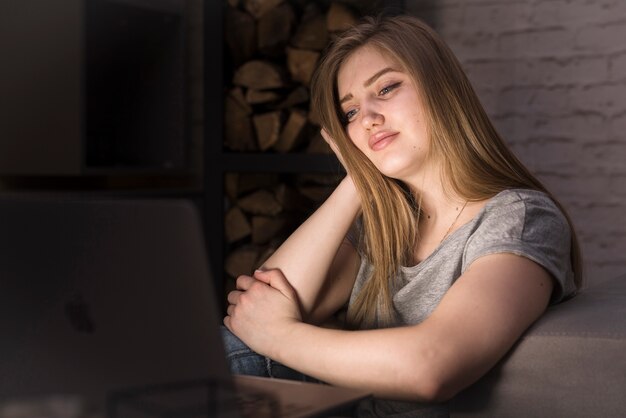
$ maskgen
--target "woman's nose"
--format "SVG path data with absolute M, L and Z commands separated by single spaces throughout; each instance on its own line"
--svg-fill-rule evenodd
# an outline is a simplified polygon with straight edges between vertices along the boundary
M 362 116 L 361 120 L 363 127 L 367 130 L 371 130 L 374 126 L 378 126 L 384 124 L 384 117 L 379 110 L 372 107 L 361 108 Z

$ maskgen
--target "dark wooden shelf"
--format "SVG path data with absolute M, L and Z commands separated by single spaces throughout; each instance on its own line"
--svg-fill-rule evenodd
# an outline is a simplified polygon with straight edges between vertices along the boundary
M 223 1 L 210 1 L 204 0 L 204 116 L 205 130 L 204 155 L 205 225 L 205 229 L 217 294 L 221 296 L 224 284 L 222 280 L 223 275 L 224 233 L 224 210 L 228 206 L 224 194 L 224 175 L 228 173 L 245 172 L 298 174 L 299 173 L 320 173 L 339 174 L 344 173 L 343 168 L 334 155 L 298 153 L 240 153 L 225 151 L 223 147 L 223 97 L 215 92 L 223 92 L 226 83 L 222 59 L 223 51 L 224 9 L 227 3 Z M 354 2 L 361 14 L 379 14 L 394 15 L 404 11 L 404 0 L 373 0 L 369 2 Z
M 216 294 L 223 295 L 224 230 L 224 212 L 226 205 L 224 194 L 224 178 L 227 173 L 247 172 L 252 173 L 321 173 L 338 174 L 343 173 L 343 168 L 334 155 L 322 154 L 265 152 L 249 153 L 232 152 L 223 149 L 223 104 L 221 96 L 216 96 L 215 92 L 221 92 L 224 88 L 224 70 L 222 66 L 223 46 L 223 15 L 226 1 L 204 1 L 204 31 L 205 35 L 204 52 L 204 119 L 205 127 L 212 127 L 205 130 L 204 163 L 204 190 L 205 230 Z
M 225 152 L 214 157 L 208 163 L 212 165 L 206 168 L 212 170 L 219 170 L 223 172 L 283 172 L 292 173 L 311 172 L 338 173 L 342 171 L 341 165 L 334 155 L 320 154 L 290 153 L 292 154 L 244 153 Z

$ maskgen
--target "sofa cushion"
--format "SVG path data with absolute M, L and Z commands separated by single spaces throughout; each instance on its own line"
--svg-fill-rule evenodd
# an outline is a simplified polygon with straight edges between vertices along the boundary
M 508 417 L 548 416 L 553 417 L 621 417 L 626 416 L 626 275 L 583 290 L 574 298 L 552 307 L 535 323 L 497 366 L 475 384 L 458 395 L 451 402 L 451 416 Z

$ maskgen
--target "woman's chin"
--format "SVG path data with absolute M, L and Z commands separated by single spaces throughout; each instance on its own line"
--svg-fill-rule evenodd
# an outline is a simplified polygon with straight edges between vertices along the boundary
M 385 164 L 381 164 L 377 165 L 378 170 L 387 177 L 397 180 L 403 180 L 408 177 L 409 169 L 406 164 L 399 164 L 399 161 L 392 164 L 389 161 Z

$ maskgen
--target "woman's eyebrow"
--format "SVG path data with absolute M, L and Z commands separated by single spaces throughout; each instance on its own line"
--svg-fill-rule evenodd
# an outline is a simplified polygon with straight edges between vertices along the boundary
M 371 77 L 366 80 L 363 85 L 364 87 L 368 87 L 371 85 L 379 78 L 383 75 L 389 72 L 397 72 L 397 70 L 396 70 L 391 67 L 386 67 L 381 70 L 377 72 Z M 340 101 L 340 105 L 347 101 L 354 97 L 351 93 L 349 93 L 343 97 Z

